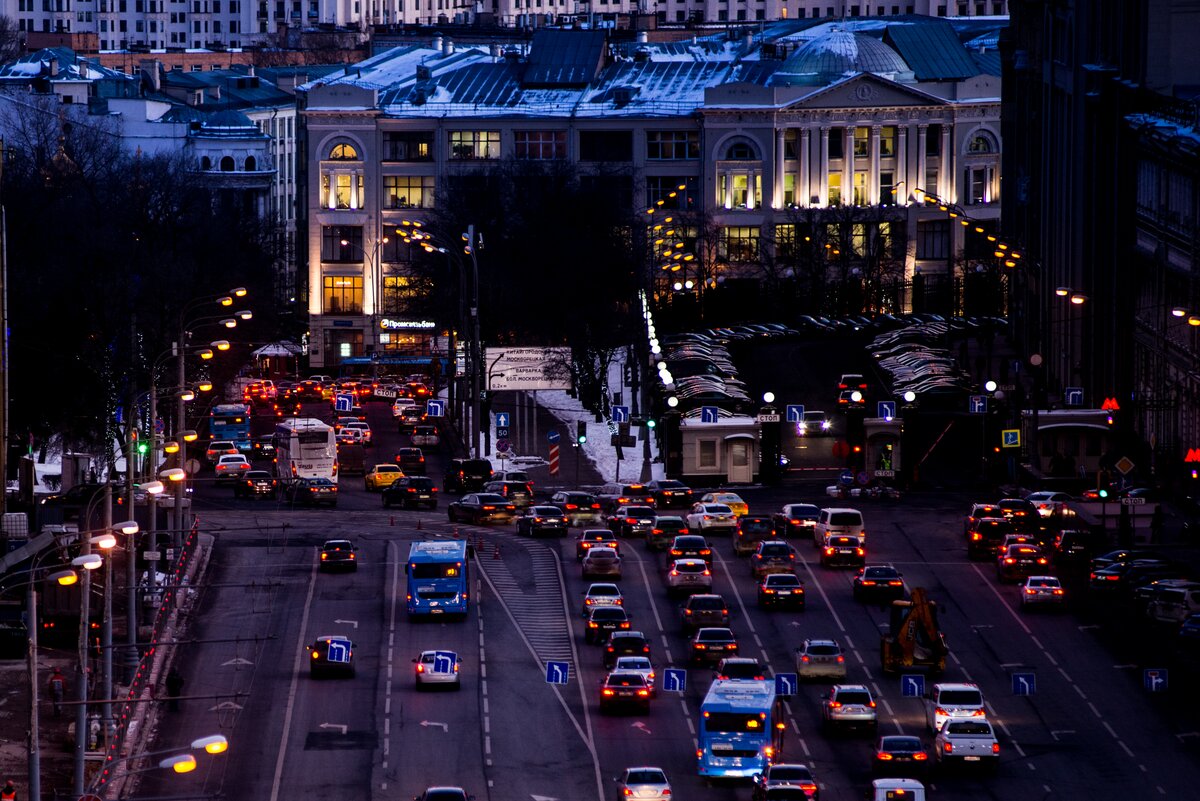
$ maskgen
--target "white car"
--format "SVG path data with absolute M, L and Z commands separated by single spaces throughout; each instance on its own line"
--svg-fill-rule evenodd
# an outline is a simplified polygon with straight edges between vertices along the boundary
M 581 568 L 581 578 L 586 579 L 603 576 L 620 579 L 622 574 L 621 558 L 615 549 L 604 547 L 593 547 L 586 552 L 580 564 Z
M 368 423 L 364 421 L 347 422 L 343 427 L 343 430 L 354 429 L 361 431 L 362 435 L 362 443 L 365 447 L 369 447 L 372 443 L 372 431 Z
M 724 504 L 710 503 L 695 503 L 692 508 L 692 512 L 686 516 L 685 521 L 690 531 L 701 533 L 712 530 L 730 531 L 736 527 L 736 518 L 732 509 Z
M 418 690 L 434 685 L 449 686 L 456 690 L 461 688 L 460 671 L 461 660 L 455 652 L 449 651 L 427 650 L 422 652 L 412 660 L 415 665 L 415 683 Z
M 415 399 L 405 397 L 396 399 L 392 405 L 392 414 L 393 418 L 399 418 L 405 409 L 416 407 L 417 404 Z
M 664 771 L 657 767 L 632 767 L 624 770 L 620 776 L 616 777 L 617 789 L 616 798 L 621 799 L 637 799 L 637 801 L 672 801 L 673 797 L 670 784 Z
M 1026 496 L 1026 500 L 1033 503 L 1039 515 L 1043 517 L 1049 517 L 1062 508 L 1064 504 L 1072 499 L 1071 495 L 1063 492 L 1039 491 Z
M 436 428 L 432 426 L 424 425 L 418 425 L 414 430 L 411 436 L 411 441 L 413 445 L 425 448 L 436 448 L 440 443 L 440 437 Z
M 933 735 L 941 731 L 944 723 L 948 720 L 986 720 L 986 711 L 982 694 L 977 685 L 966 683 L 936 683 L 925 699 L 927 728 Z
M 655 672 L 649 658 L 644 656 L 621 656 L 616 659 L 613 671 L 627 671 L 640 673 L 645 679 L 647 684 L 650 688 L 651 696 L 656 695 Z
M 223 455 L 218 458 L 215 468 L 217 482 L 235 481 L 250 471 L 251 467 L 246 458 L 241 455 Z
M 1020 596 L 1022 610 L 1044 606 L 1054 608 L 1061 608 L 1065 600 L 1065 591 L 1059 578 L 1052 576 L 1029 576 L 1021 587 Z
M 707 563 L 702 559 L 678 559 L 672 562 L 666 576 L 667 592 L 669 596 L 679 592 L 692 592 L 708 593 L 712 591 L 713 581 L 712 572 Z

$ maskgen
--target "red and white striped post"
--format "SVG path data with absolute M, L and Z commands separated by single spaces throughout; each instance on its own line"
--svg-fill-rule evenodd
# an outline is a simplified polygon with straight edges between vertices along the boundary
M 560 457 L 558 444 L 553 443 L 549 445 L 549 473 L 552 475 L 556 475 L 559 473 Z

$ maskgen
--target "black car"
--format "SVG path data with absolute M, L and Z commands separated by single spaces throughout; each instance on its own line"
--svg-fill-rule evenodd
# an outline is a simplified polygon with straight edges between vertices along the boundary
M 415 476 L 405 476 L 395 480 L 382 490 L 382 504 L 385 509 L 396 505 L 406 508 L 416 508 L 420 506 L 426 506 L 431 509 L 437 508 L 438 502 L 437 494 L 438 490 L 431 479 L 422 475 Z
M 63 521 L 77 520 L 85 509 L 91 506 L 93 516 L 98 515 L 101 504 L 100 499 L 104 491 L 104 485 L 97 483 L 86 483 L 73 486 L 63 492 L 50 495 L 40 500 L 40 504 L 44 510 L 61 510 Z M 123 504 L 124 485 L 113 485 L 112 494 L 114 505 Z M 81 521 L 88 525 L 89 521 Z
M 709 593 L 691 595 L 681 608 L 681 622 L 685 633 L 689 633 L 699 628 L 714 626 L 722 627 L 729 626 L 730 614 L 727 604 L 721 595 Z
M 783 537 L 797 536 L 807 540 L 812 538 L 812 531 L 815 527 L 819 516 L 820 508 L 813 504 L 796 503 L 784 505 L 781 511 L 773 516 L 774 525 L 778 536 Z
M 800 609 L 804 609 L 806 604 L 805 587 L 800 578 L 793 573 L 775 573 L 764 575 L 757 589 L 757 600 L 759 607 L 768 608 L 789 606 Z
M 480 525 L 491 522 L 510 522 L 516 514 L 516 507 L 502 496 L 492 493 L 471 493 L 448 505 L 447 510 L 449 522 L 464 522 Z
M 968 524 L 967 537 L 968 558 L 975 560 L 984 560 L 992 558 L 997 555 L 1006 535 L 1015 532 L 1010 520 L 1002 517 L 986 517 L 976 519 Z
M 327 635 L 319 637 L 308 647 L 310 676 L 315 677 L 330 675 L 355 676 L 355 666 L 353 660 L 354 643 L 347 638 L 339 635 Z
M 624 608 L 616 606 L 601 606 L 591 608 L 585 627 L 585 642 L 591 644 L 604 644 L 613 632 L 630 629 L 630 621 L 627 613 Z
M 1130 561 L 1113 563 L 1101 568 L 1092 570 L 1089 576 L 1089 585 L 1093 593 L 1111 597 L 1121 593 L 1130 592 L 1138 586 L 1156 580 L 1167 578 L 1185 578 L 1180 568 L 1163 559 L 1138 559 Z
M 452 459 L 447 466 L 443 482 L 443 491 L 448 492 L 461 493 L 482 491 L 486 483 L 490 482 L 493 474 L 491 463 L 488 459 Z
M 269 459 L 273 459 L 275 454 L 274 439 L 274 435 L 269 434 L 253 438 L 251 447 L 250 460 Z
M 397 450 L 394 459 L 395 463 L 405 475 L 416 476 L 424 476 L 426 472 L 425 457 L 420 447 L 403 447 Z
M 644 656 L 649 657 L 651 652 L 650 643 L 642 632 L 636 631 L 614 631 L 610 636 L 603 654 L 603 665 L 605 669 L 612 669 L 619 657 L 626 656 Z
M 606 712 L 615 707 L 630 706 L 643 711 L 649 710 L 651 689 L 647 684 L 645 677 L 640 673 L 632 671 L 614 671 L 603 680 L 600 687 L 599 708 L 601 712 Z
M 524 513 L 516 519 L 516 534 L 525 536 L 534 537 L 540 534 L 548 534 L 561 537 L 566 536 L 568 528 L 568 519 L 557 506 L 533 506 L 526 509 Z
M 766 671 L 757 659 L 749 657 L 724 657 L 718 664 L 713 676 L 714 680 L 743 680 L 760 681 L 765 679 Z
M 929 766 L 929 755 L 919 737 L 907 735 L 888 735 L 881 738 L 876 745 L 873 763 L 873 771 L 878 775 L 895 776 L 920 775 L 926 772 Z
M 678 508 L 690 508 L 694 501 L 694 491 L 678 480 L 664 479 L 651 481 L 646 485 L 655 499 L 659 509 Z
M 1079 530 L 1063 530 L 1057 535 L 1053 544 L 1053 559 L 1056 566 L 1060 568 L 1079 568 L 1088 565 L 1092 557 L 1107 545 L 1107 535 L 1103 532 L 1096 532 L 1085 529 Z
M 351 541 L 342 539 L 326 541 L 321 549 L 319 565 L 322 572 L 330 572 L 338 570 L 356 571 L 358 564 L 356 547 Z
M 523 481 L 493 481 L 486 484 L 484 488 L 485 492 L 496 494 L 506 498 L 508 502 L 519 508 L 523 508 L 533 505 L 533 493 L 531 483 Z
M 867 601 L 885 603 L 894 600 L 903 599 L 905 591 L 902 574 L 890 565 L 873 565 L 860 568 L 853 580 L 853 593 L 855 601 Z
M 666 557 L 668 566 L 677 559 L 703 559 L 711 567 L 713 560 L 712 550 L 703 535 L 682 535 L 676 537 L 667 551 Z
M 287 487 L 286 498 L 289 503 L 295 505 L 308 505 L 313 506 L 325 504 L 336 508 L 338 497 L 338 485 L 328 478 L 303 478 L 293 482 Z
M 715 664 L 725 657 L 738 655 L 738 644 L 735 636 L 729 628 L 721 627 L 705 627 L 697 630 L 689 642 L 689 659 L 691 663 L 711 663 Z
M 742 555 L 754 552 L 761 541 L 776 540 L 776 531 L 774 519 L 770 516 L 754 515 L 741 515 L 737 520 L 733 535 L 733 548 L 736 555 Z
M 656 517 L 656 512 L 654 508 L 647 506 L 629 505 L 618 507 L 608 519 L 608 527 L 617 537 L 645 536 L 653 530 Z
M 1005 498 L 999 501 L 996 505 L 1003 517 L 1010 521 L 1015 531 L 1037 531 L 1041 525 L 1041 517 L 1033 503 L 1024 499 Z
M 827 536 L 825 546 L 822 550 L 820 560 L 822 567 L 862 567 L 865 562 L 865 551 L 858 537 L 843 535 Z
M 1093 571 L 1117 564 L 1138 560 L 1149 559 L 1160 559 L 1162 555 L 1153 551 L 1142 549 L 1117 549 L 1092 558 L 1089 565 Z
M 234 496 L 252 498 L 265 497 L 274 499 L 278 495 L 279 482 L 267 470 L 250 470 L 234 486 Z
M 580 491 L 561 491 L 555 493 L 550 500 L 551 504 L 559 507 L 568 518 L 569 525 L 576 527 L 601 523 L 600 505 L 595 496 L 589 493 Z

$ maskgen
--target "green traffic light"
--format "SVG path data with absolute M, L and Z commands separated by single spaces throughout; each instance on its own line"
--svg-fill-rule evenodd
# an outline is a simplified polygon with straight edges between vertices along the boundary
M 656 428 L 657 422 L 653 419 L 648 419 L 646 422 L 646 426 L 650 429 Z
M 1108 497 L 1109 493 L 1107 489 L 1100 489 L 1098 492 L 1099 497 L 1103 499 Z
M 587 437 L 583 435 L 579 435 L 577 439 L 578 444 L 582 445 L 582 444 L 586 443 Z
M 148 445 L 145 443 L 139 443 L 137 446 L 137 450 L 140 455 L 145 455 L 148 451 Z

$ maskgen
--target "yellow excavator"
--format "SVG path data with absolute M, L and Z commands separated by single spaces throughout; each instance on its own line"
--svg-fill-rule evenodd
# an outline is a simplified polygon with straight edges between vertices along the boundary
M 903 668 L 924 667 L 931 673 L 944 672 L 948 650 L 937 620 L 937 604 L 928 598 L 924 588 L 913 588 L 909 600 L 896 600 L 891 603 L 889 631 L 881 637 L 881 653 L 882 669 L 884 673 L 892 674 Z

